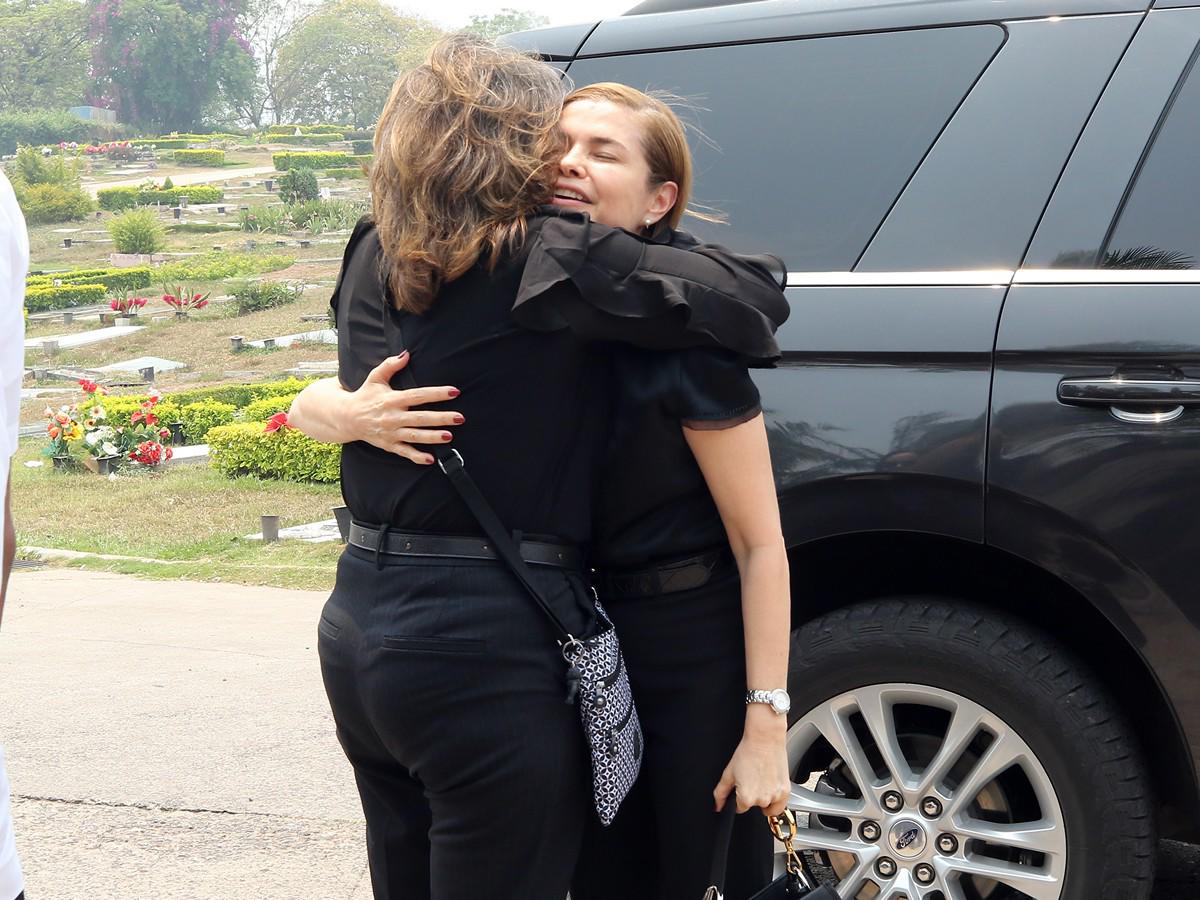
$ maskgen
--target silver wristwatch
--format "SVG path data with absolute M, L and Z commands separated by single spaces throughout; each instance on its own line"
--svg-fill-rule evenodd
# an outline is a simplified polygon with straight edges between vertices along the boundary
M 791 704 L 790 696 L 786 690 L 782 689 L 772 690 L 749 690 L 746 694 L 746 704 L 761 703 L 768 704 L 777 715 L 785 715 L 789 712 Z

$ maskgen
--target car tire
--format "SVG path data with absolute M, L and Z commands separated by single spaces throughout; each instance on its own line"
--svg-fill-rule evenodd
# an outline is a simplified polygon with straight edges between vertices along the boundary
M 820 795 L 809 811 L 831 806 L 824 815 L 812 812 L 797 838 L 818 867 L 837 857 L 839 834 L 858 855 L 842 854 L 844 871 L 830 879 L 871 877 L 882 900 L 896 897 L 1001 900 L 1026 897 L 1013 881 L 986 879 L 953 866 L 1003 865 L 1016 872 L 1059 872 L 1030 895 L 1065 900 L 1148 900 L 1153 886 L 1155 851 L 1154 805 L 1145 766 L 1129 728 L 1095 676 L 1059 642 L 1011 615 L 944 598 L 904 597 L 864 602 L 823 615 L 793 631 L 788 683 L 792 699 L 788 737 L 797 814 L 807 812 L 800 794 Z M 951 805 L 970 803 L 963 833 L 954 856 L 941 854 L 955 819 L 931 820 L 920 812 L 926 801 L 905 791 L 900 812 L 884 809 L 889 769 L 880 746 L 893 747 L 892 770 L 907 770 L 908 788 L 951 758 L 955 720 L 981 723 L 979 734 L 941 785 L 951 796 L 941 814 L 949 817 Z M 978 820 L 1020 822 L 1022 813 L 1043 823 L 1062 818 L 1040 850 L 1009 847 L 978 838 Z M 968 799 L 977 766 L 980 774 L 1023 740 L 1030 752 Z M 913 852 L 906 838 L 923 842 L 928 868 L 916 872 L 922 857 L 892 860 L 900 870 L 892 881 L 879 877 L 879 857 Z M 865 755 L 858 755 L 863 776 L 858 779 L 821 729 L 840 741 L 857 734 Z M 873 847 L 864 845 L 860 828 L 873 803 L 881 836 Z M 863 816 L 837 816 L 839 809 L 860 808 Z M 889 837 L 899 815 L 906 816 L 896 838 Z M 842 886 L 842 897 L 855 897 L 848 883 Z M 917 882 L 936 871 L 937 883 Z M 866 791 L 857 783 L 875 779 Z M 856 758 L 843 742 L 844 756 Z

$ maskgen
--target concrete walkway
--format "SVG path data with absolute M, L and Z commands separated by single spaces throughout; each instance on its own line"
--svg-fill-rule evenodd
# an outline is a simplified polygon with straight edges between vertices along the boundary
M 315 897 L 370 900 L 360 810 L 350 770 L 337 744 L 319 673 L 315 648 L 316 624 L 325 593 L 218 584 L 152 581 L 91 571 L 48 569 L 13 573 L 0 639 L 0 733 L 13 786 L 15 827 L 31 900 L 202 900 L 233 897 L 278 900 Z
M 251 178 L 276 171 L 273 165 L 262 166 L 234 168 L 200 169 L 193 172 L 169 175 L 175 187 L 189 185 L 211 183 L 230 180 Z M 102 182 L 84 183 L 83 187 L 95 199 L 99 190 L 116 187 L 137 186 L 149 178 L 160 182 L 165 177 L 154 171 L 138 172 L 136 177 Z

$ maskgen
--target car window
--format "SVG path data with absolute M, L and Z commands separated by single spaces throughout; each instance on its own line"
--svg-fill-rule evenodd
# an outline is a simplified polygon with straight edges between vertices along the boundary
M 744 249 L 768 250 L 781 256 L 793 271 L 849 270 L 949 118 L 1004 39 L 1001 28 L 983 25 L 693 49 L 579 60 L 568 71 L 577 86 L 608 80 L 674 93 L 688 101 L 679 112 L 699 129 L 689 136 L 696 163 L 694 201 L 723 214 L 728 224 L 715 226 L 686 216 L 683 225 L 705 239 Z
M 1175 98 L 1135 180 L 1098 261 L 1102 268 L 1166 269 L 1196 269 L 1200 260 L 1200 172 L 1196 164 L 1196 150 L 1200 140 L 1200 66 L 1194 66 Z

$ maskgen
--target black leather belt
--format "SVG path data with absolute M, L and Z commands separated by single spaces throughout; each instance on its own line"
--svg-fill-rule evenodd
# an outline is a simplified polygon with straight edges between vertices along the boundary
M 602 596 L 617 598 L 644 597 L 690 590 L 701 587 L 714 579 L 730 572 L 735 565 L 731 551 L 726 547 L 704 553 L 696 556 L 674 561 L 643 570 L 605 573 L 601 578 Z
M 499 558 L 486 537 L 478 537 L 413 533 L 380 529 L 351 523 L 348 543 L 365 550 L 390 556 L 415 557 L 446 557 L 464 559 L 495 560 Z M 521 541 L 520 546 L 521 556 L 527 563 L 579 570 L 582 566 L 582 557 L 579 549 L 571 545 L 532 541 Z M 384 535 L 382 548 L 379 542 Z

